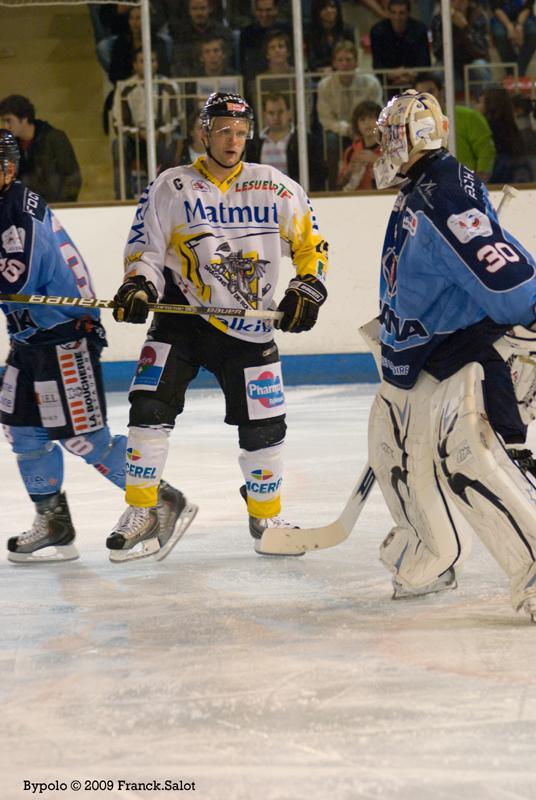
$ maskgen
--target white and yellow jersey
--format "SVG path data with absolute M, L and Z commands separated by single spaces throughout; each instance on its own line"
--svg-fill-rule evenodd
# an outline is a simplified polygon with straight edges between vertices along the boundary
M 164 267 L 169 269 L 175 282 L 191 305 L 227 307 L 242 309 L 275 309 L 273 298 L 278 279 L 280 258 L 285 255 L 290 256 L 299 276 L 313 275 L 324 282 L 328 265 L 327 244 L 319 232 L 310 200 L 298 184 L 271 166 L 241 162 L 230 176 L 222 183 L 209 173 L 204 156 L 193 164 L 172 168 L 161 174 L 146 190 L 140 199 L 125 250 L 125 272 L 130 275 L 142 275 L 154 284 L 161 299 L 165 290 Z M 272 324 L 267 321 L 229 317 L 207 316 L 209 322 L 221 330 L 237 338 L 261 342 L 271 339 Z

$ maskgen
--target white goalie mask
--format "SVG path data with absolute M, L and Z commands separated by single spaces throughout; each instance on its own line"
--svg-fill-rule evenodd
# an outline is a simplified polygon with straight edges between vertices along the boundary
M 421 151 L 438 149 L 447 145 L 448 135 L 448 119 L 443 115 L 440 105 L 434 96 L 428 93 L 409 90 L 395 97 L 384 107 L 377 121 L 377 136 L 381 149 L 381 155 L 374 165 L 374 172 L 377 188 L 381 189 L 398 184 L 404 180 L 404 176 L 398 174 L 400 167 L 407 163 L 413 155 Z

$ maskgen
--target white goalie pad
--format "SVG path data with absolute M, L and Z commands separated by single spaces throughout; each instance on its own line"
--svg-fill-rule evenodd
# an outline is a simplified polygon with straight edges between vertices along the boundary
M 423 372 L 415 387 L 408 392 L 383 382 L 374 402 L 369 419 L 369 460 L 396 525 L 380 547 L 380 557 L 385 566 L 397 576 L 397 581 L 408 589 L 417 589 L 431 584 L 450 567 L 461 564 L 470 549 L 471 538 L 469 526 L 440 485 L 433 457 L 434 451 L 430 421 L 430 401 L 440 382 Z
M 495 348 L 508 365 L 510 370 L 519 412 L 522 420 L 526 424 L 530 424 L 536 417 L 536 332 L 522 326 L 515 326 L 509 333 L 503 336 L 494 344 Z
M 502 442 L 489 424 L 485 410 L 482 387 L 484 375 L 482 367 L 473 362 L 437 386 L 431 399 L 429 417 L 434 445 L 434 459 L 441 486 L 511 580 L 513 606 L 518 609 L 526 598 L 536 595 L 535 563 L 536 545 L 536 487 L 510 458 Z

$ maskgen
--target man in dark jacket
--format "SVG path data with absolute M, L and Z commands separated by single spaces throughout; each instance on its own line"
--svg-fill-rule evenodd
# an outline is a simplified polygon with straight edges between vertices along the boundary
M 64 132 L 55 128 L 45 121 L 35 118 L 35 108 L 28 98 L 18 95 L 11 95 L 0 101 L 0 120 L 3 127 L 8 130 L 17 138 L 21 156 L 18 177 L 28 188 L 42 196 L 48 203 L 76 201 L 81 187 L 81 178 L 80 169 L 72 145 Z
M 374 70 L 393 70 L 388 76 L 389 82 L 395 85 L 411 84 L 412 77 L 409 68 L 431 66 L 428 42 L 428 37 L 426 25 L 410 16 L 410 0 L 388 0 L 388 17 L 371 27 L 370 36 Z
M 292 114 L 288 95 L 281 93 L 272 93 L 264 96 L 263 103 L 263 116 L 266 127 L 251 141 L 247 151 L 247 160 L 264 164 L 269 164 L 299 183 L 299 162 L 297 133 L 292 120 Z M 320 191 L 324 190 L 326 171 L 321 148 L 312 135 L 307 134 L 307 138 L 309 169 L 309 191 Z

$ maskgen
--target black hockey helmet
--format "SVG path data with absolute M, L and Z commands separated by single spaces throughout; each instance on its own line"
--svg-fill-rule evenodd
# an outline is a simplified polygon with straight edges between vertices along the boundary
M 20 153 L 17 141 L 14 135 L 8 130 L 0 127 L 0 170 L 5 173 L 9 163 L 13 163 L 17 172 L 20 159 Z
M 213 119 L 217 117 L 231 117 L 241 119 L 246 119 L 249 123 L 249 128 L 248 139 L 252 139 L 254 130 L 254 114 L 252 109 L 243 96 L 237 94 L 222 92 L 214 92 L 209 95 L 202 108 L 200 114 L 200 119 L 204 130 L 208 133 L 211 128 Z

